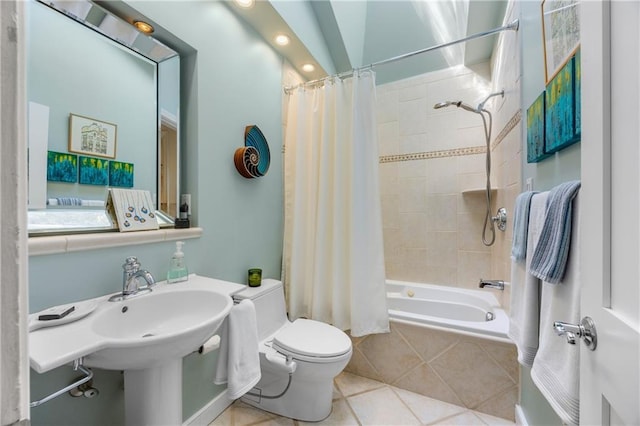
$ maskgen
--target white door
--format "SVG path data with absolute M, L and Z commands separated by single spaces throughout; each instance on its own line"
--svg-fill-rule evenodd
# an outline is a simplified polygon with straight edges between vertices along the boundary
M 597 348 L 593 352 L 581 344 L 580 361 L 580 424 L 640 425 L 640 210 L 640 188 L 639 183 L 640 149 L 640 1 L 581 1 L 582 15 L 581 29 L 582 59 L 582 142 L 581 235 L 582 241 L 581 274 L 582 284 L 581 315 L 593 317 L 597 332 Z

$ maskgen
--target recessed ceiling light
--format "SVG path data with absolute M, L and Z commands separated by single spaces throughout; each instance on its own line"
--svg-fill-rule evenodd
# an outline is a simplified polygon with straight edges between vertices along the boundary
M 315 70 L 315 66 L 311 64 L 307 63 L 307 64 L 302 65 L 302 70 L 306 72 L 312 72 Z
M 278 45 L 285 46 L 289 44 L 290 43 L 290 39 L 287 35 L 281 34 L 280 34 L 275 37 L 275 41 Z
M 146 22 L 142 21 L 134 21 L 133 24 L 138 30 L 146 34 L 150 34 L 154 32 L 154 27 L 150 24 Z
M 254 0 L 235 0 L 238 6 L 245 8 L 249 8 L 253 6 L 254 4 Z

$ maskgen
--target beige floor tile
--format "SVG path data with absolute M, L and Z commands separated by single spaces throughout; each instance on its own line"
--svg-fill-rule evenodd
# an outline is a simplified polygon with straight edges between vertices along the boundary
M 295 426 L 295 423 L 293 419 L 278 416 L 278 417 L 261 422 L 252 424 L 252 426 Z M 233 425 L 236 426 L 238 425 Z
M 233 405 L 229 407 L 226 411 L 230 411 L 233 426 L 243 426 L 260 422 L 272 419 L 275 415 L 251 406 L 240 401 L 236 401 Z
M 384 386 L 384 383 L 366 378 L 349 373 L 343 372 L 335 378 L 335 383 L 340 391 L 345 397 L 380 388 Z
M 353 410 L 359 421 L 363 426 L 374 426 L 385 425 L 389 426 L 412 425 L 421 425 L 420 421 L 412 413 L 402 401 L 390 388 L 385 386 L 385 387 L 367 392 L 347 398 L 349 404 Z
M 234 423 L 232 421 L 231 410 L 231 406 L 224 411 L 207 426 L 230 426 Z
M 311 426 L 315 425 L 332 426 L 355 426 L 360 425 L 348 405 L 345 399 L 333 401 L 331 414 L 327 418 L 320 422 L 305 422 L 299 421 L 297 422 L 299 426 Z
M 462 426 L 485 426 L 485 423 L 477 416 L 471 411 L 467 411 L 467 412 L 451 417 L 445 419 L 432 424 L 432 425 L 455 426 L 457 425 Z
M 422 423 L 432 423 L 451 416 L 465 412 L 466 408 L 434 399 L 398 388 L 392 388 L 400 398 L 412 411 Z
M 474 411 L 474 414 L 481 418 L 487 425 L 492 426 L 502 426 L 515 425 L 515 423 L 505 419 L 493 416 L 486 414 L 480 412 Z

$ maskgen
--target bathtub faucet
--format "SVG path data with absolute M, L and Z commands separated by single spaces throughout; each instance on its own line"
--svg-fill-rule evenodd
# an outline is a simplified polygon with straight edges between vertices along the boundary
M 479 287 L 482 288 L 488 287 L 500 290 L 504 290 L 504 281 L 502 280 L 486 280 L 481 278 L 479 282 Z

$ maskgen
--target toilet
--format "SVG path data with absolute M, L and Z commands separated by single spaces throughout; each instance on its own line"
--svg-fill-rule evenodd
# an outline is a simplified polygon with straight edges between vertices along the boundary
M 304 421 L 321 421 L 331 414 L 333 390 L 333 380 L 346 366 L 352 356 L 352 346 L 350 338 L 342 331 L 335 327 L 315 320 L 300 319 L 290 322 L 287 317 L 282 282 L 265 278 L 260 287 L 249 287 L 233 296 L 235 303 L 249 298 L 255 304 L 260 356 L 261 379 L 255 387 L 242 397 L 242 401 L 250 405 L 282 416 Z

